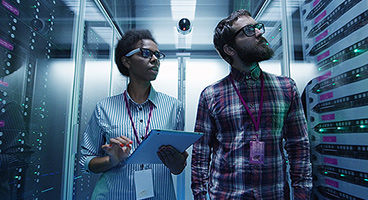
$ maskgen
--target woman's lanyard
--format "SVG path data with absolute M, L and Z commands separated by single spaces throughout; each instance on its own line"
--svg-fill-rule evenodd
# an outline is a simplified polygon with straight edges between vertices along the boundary
M 133 121 L 130 109 L 129 108 L 127 96 L 126 91 L 125 89 L 124 94 L 124 98 L 126 107 L 128 112 L 129 118 L 130 118 L 133 129 L 136 139 L 139 145 L 141 143 L 139 139 L 138 133 L 135 127 L 134 121 Z M 150 104 L 150 108 L 149 117 L 147 121 L 147 125 L 146 127 L 145 134 L 144 138 L 146 138 L 148 134 L 148 131 L 151 118 L 153 109 L 153 106 L 151 102 Z
M 260 102 L 258 115 L 257 118 L 258 118 L 256 122 L 256 120 L 254 116 L 253 116 L 251 112 L 241 95 L 240 92 L 236 86 L 232 77 L 231 76 L 231 75 L 229 76 L 233 86 L 240 99 L 246 110 L 250 116 L 251 119 L 254 125 L 257 132 L 256 133 L 257 141 L 259 136 L 260 135 L 258 135 L 260 123 L 262 109 L 263 107 L 264 87 L 264 82 L 263 75 L 261 72 L 261 98 Z

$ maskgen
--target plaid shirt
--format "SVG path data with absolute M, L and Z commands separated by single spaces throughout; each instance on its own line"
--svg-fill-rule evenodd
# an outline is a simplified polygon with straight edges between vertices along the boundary
M 202 93 L 199 101 L 195 131 L 204 133 L 203 137 L 194 144 L 192 155 L 192 188 L 195 199 L 206 199 L 207 190 L 212 199 L 289 199 L 290 190 L 288 184 L 287 159 L 290 165 L 290 171 L 291 184 L 294 189 L 294 199 L 308 199 L 312 184 L 308 134 L 306 122 L 301 102 L 295 82 L 287 77 L 276 76 L 262 71 L 264 78 L 264 98 L 259 129 L 260 141 L 265 142 L 264 165 L 249 164 L 250 147 L 249 142 L 255 139 L 256 131 L 250 117 L 231 83 L 229 75 L 218 82 L 207 87 Z M 254 79 L 240 71 L 232 68 L 230 75 L 234 80 L 235 84 L 254 117 L 257 119 L 261 90 L 259 76 L 261 69 Z M 284 152 L 285 148 L 288 157 Z

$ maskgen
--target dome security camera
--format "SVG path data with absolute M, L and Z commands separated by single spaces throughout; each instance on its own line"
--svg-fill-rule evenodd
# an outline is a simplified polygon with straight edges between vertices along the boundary
M 180 34 L 185 35 L 190 33 L 192 29 L 192 24 L 189 19 L 185 18 L 182 18 L 178 21 L 177 26 L 177 30 Z

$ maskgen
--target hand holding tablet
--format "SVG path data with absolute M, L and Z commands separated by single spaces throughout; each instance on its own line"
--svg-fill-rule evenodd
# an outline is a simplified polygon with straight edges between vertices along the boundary
M 203 136 L 203 133 L 194 132 L 190 132 L 170 130 L 157 130 L 155 129 L 150 132 L 148 136 L 136 149 L 128 158 L 125 162 L 127 164 L 163 164 L 159 157 L 157 153 L 159 150 L 159 148 L 165 146 L 166 149 L 169 145 L 170 146 L 177 150 L 179 153 L 183 153 L 187 148 L 195 142 L 201 137 Z M 164 152 L 168 153 L 167 151 Z

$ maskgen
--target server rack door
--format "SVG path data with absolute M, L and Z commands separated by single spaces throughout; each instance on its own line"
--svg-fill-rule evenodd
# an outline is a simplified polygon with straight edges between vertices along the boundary
M 0 49 L 1 53 L 0 70 L 1 109 L 0 116 L 0 174 L 1 178 L 0 199 L 49 199 L 61 196 L 64 149 L 64 139 L 68 115 L 68 108 L 70 98 L 74 65 L 71 52 L 73 34 L 74 12 L 62 1 L 57 0 L 49 1 L 38 0 L 34 1 L 2 0 L 0 7 Z
M 368 77 L 367 48 L 368 40 L 367 36 L 368 0 L 337 0 L 333 1 L 325 0 L 315 1 L 305 1 L 301 6 L 301 19 L 304 57 L 306 61 L 313 63 L 319 72 L 309 83 L 305 89 L 307 110 L 313 167 L 314 186 L 313 195 L 314 199 L 367 199 L 368 179 L 368 147 L 366 141 L 368 141 L 368 117 L 367 113 L 368 109 L 367 101 L 368 93 Z

